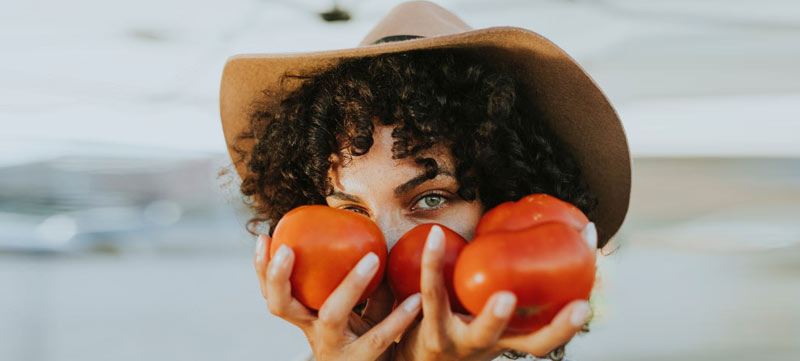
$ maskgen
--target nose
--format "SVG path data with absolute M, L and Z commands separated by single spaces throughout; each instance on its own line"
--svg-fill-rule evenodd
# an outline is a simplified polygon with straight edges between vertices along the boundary
M 413 227 L 413 224 L 408 224 L 399 217 L 388 215 L 386 216 L 379 216 L 374 219 L 376 223 L 382 231 L 389 250 L 393 247 L 404 233 Z

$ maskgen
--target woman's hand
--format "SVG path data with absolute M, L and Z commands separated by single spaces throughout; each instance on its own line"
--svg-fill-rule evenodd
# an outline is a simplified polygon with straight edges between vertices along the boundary
M 307 308 L 291 295 L 290 277 L 294 260 L 294 255 L 291 249 L 284 245 L 278 249 L 271 260 L 267 257 L 270 240 L 267 235 L 261 235 L 256 248 L 255 265 L 263 296 L 267 301 L 269 312 L 299 327 L 305 334 L 317 360 L 366 360 L 389 359 L 395 339 L 401 335 L 415 318 L 420 309 L 420 294 L 408 298 L 393 311 L 391 310 L 393 299 L 384 284 L 369 300 L 363 317 L 359 316 L 352 310 L 378 268 L 378 257 L 373 253 L 366 255 L 346 277 L 327 299 L 316 314 Z
M 395 350 L 395 360 L 492 360 L 510 348 L 542 357 L 557 347 L 566 343 L 579 331 L 590 316 L 590 309 L 586 301 L 575 301 L 564 307 L 548 326 L 529 334 L 519 334 L 503 333 L 515 307 L 516 299 L 513 293 L 504 291 L 495 293 L 476 317 L 451 312 L 444 281 L 443 270 L 444 249 L 443 245 L 444 235 L 440 227 L 432 227 L 427 239 L 422 261 L 421 284 L 423 319 L 405 334 Z M 585 237 L 596 240 L 596 233 Z M 590 231 L 594 232 L 593 224 Z

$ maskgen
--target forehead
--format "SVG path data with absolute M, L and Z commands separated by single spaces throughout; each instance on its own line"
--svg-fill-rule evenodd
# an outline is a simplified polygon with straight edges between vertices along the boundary
M 345 153 L 344 157 L 334 156 L 329 174 L 335 188 L 344 189 L 359 188 L 365 184 L 376 183 L 391 185 L 403 182 L 418 175 L 424 171 L 424 166 L 416 164 L 413 157 L 408 157 L 401 159 L 393 159 L 392 147 L 394 140 L 391 135 L 394 126 L 376 126 L 373 135 L 373 144 L 369 151 L 364 155 L 352 157 Z M 452 157 L 448 149 L 443 145 L 438 145 L 421 152 L 418 156 L 425 158 L 432 158 L 436 160 L 439 168 L 452 172 Z

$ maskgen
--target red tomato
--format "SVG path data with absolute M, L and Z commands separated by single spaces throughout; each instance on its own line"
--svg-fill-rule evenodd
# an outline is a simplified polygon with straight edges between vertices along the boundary
M 589 221 L 585 215 L 578 208 L 573 205 L 546 194 L 531 194 L 516 202 L 509 201 L 499 205 L 484 214 L 478 224 L 475 232 L 476 236 L 496 231 L 513 231 L 536 226 L 544 223 L 556 221 L 571 225 L 579 231 L 585 228 Z
M 389 285 L 397 299 L 398 303 L 414 293 L 420 292 L 422 254 L 427 237 L 433 225 L 438 225 L 442 228 L 445 238 L 444 277 L 452 310 L 464 313 L 467 312 L 457 299 L 453 286 L 453 273 L 456 261 L 461 251 L 467 244 L 464 238 L 454 231 L 440 224 L 429 223 L 417 226 L 405 233 L 393 247 L 388 257 L 387 274 Z
M 382 233 L 378 226 L 368 218 L 354 212 L 337 209 L 322 205 L 300 206 L 285 214 L 276 226 L 270 248 L 271 258 L 281 245 L 288 245 L 296 255 L 291 278 L 292 295 L 309 308 L 318 310 L 327 298 L 363 257 L 370 252 L 374 252 L 379 258 L 379 268 L 361 297 L 360 302 L 366 299 L 378 286 L 384 275 L 387 256 L 387 246 Z
M 456 294 L 467 310 L 475 315 L 480 313 L 489 297 L 496 292 L 507 289 L 517 296 L 517 305 L 508 327 L 514 331 L 530 332 L 547 325 L 566 304 L 577 299 L 588 299 L 593 286 L 595 275 L 595 251 L 582 239 L 580 225 L 586 217 L 575 217 L 573 211 L 567 211 L 555 206 L 564 203 L 551 197 L 540 197 L 542 208 L 536 208 L 536 199 L 529 196 L 518 202 L 503 203 L 500 212 L 490 211 L 486 213 L 490 218 L 485 222 L 481 219 L 484 228 L 482 233 L 462 251 L 455 268 L 454 283 Z M 541 223 L 541 219 L 550 219 L 548 223 Z M 561 222 L 565 214 L 570 216 Z

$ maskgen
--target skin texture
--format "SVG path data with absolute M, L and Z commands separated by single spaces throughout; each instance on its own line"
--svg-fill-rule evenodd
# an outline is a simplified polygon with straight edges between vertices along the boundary
M 396 192 L 404 183 L 424 174 L 424 167 L 416 164 L 411 158 L 392 159 L 391 147 L 393 142 L 391 135 L 393 126 L 380 126 L 375 128 L 374 143 L 368 154 L 352 158 L 347 153 L 342 157 L 336 157 L 335 165 L 329 174 L 334 186 L 334 195 L 326 198 L 328 205 L 335 208 L 358 211 L 367 215 L 376 222 L 383 232 L 390 250 L 401 236 L 414 227 L 422 223 L 435 222 L 447 226 L 467 240 L 473 239 L 474 229 L 483 212 L 483 207 L 479 200 L 467 202 L 457 196 L 458 184 L 453 176 L 454 170 L 451 158 L 443 146 L 437 146 L 423 153 L 423 158 L 428 156 L 436 158 L 442 173 L 414 188 L 406 188 L 400 193 Z M 435 192 L 444 196 L 447 200 L 436 207 L 431 207 L 436 196 L 431 196 L 427 201 L 419 197 Z M 355 198 L 350 199 L 342 193 Z
M 270 312 L 298 326 L 305 334 L 317 360 L 370 360 L 377 359 L 418 360 L 491 360 L 506 350 L 514 349 L 540 356 L 565 343 L 577 333 L 589 317 L 588 303 L 577 301 L 567 304 L 547 326 L 531 334 L 505 334 L 504 330 L 516 301 L 514 295 L 508 292 L 499 292 L 493 295 L 480 314 L 475 317 L 453 313 L 450 308 L 443 275 L 444 251 L 441 229 L 433 226 L 427 238 L 422 263 L 421 296 L 410 296 L 392 312 L 393 299 L 385 284 L 369 299 L 362 317 L 351 311 L 377 267 L 373 267 L 370 272 L 359 274 L 357 265 L 323 305 L 316 315 L 291 296 L 290 277 L 294 253 L 287 248 L 270 259 L 266 253 L 271 239 L 266 235 L 260 235 L 255 258 L 255 268 Z M 469 241 L 473 238 L 473 231 L 484 210 L 479 198 L 469 203 L 455 196 L 458 185 L 455 178 L 440 174 L 413 187 L 401 187 L 422 173 L 422 167 L 408 159 L 391 159 L 391 126 L 376 126 L 373 136 L 375 142 L 368 153 L 355 157 L 337 155 L 330 173 L 335 193 L 325 199 L 330 207 L 364 213 L 380 226 L 390 249 L 406 231 L 421 223 L 434 222 L 447 226 Z M 427 151 L 428 156 L 434 157 L 445 172 L 452 170 L 452 157 L 441 147 L 436 146 Z M 421 307 L 425 311 L 422 320 L 414 322 Z M 432 192 L 439 192 L 441 196 L 422 198 Z

